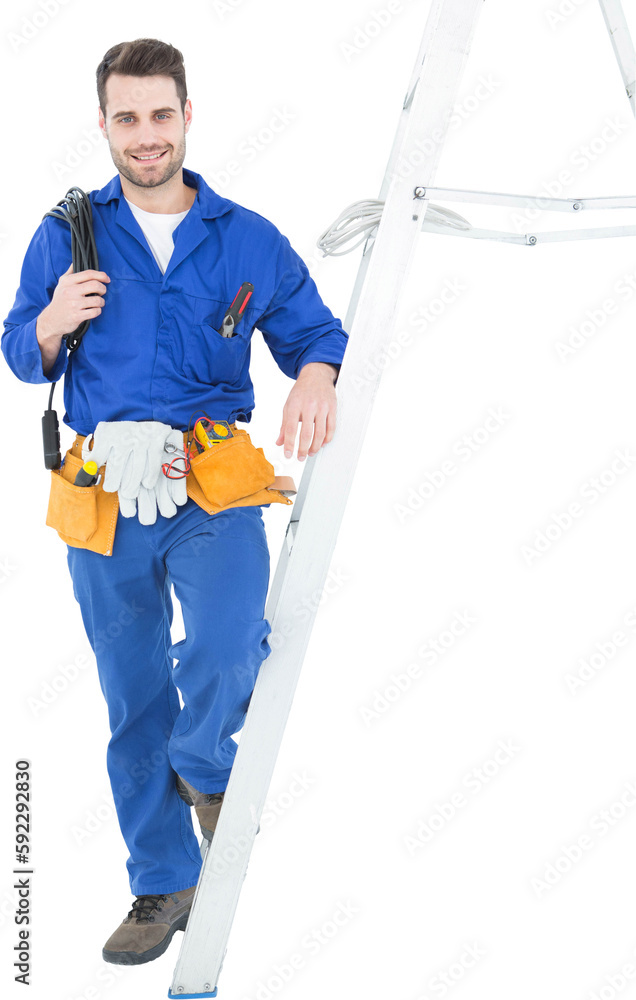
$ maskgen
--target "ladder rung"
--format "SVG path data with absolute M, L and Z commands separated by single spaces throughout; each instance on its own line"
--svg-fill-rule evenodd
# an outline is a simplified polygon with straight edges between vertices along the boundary
M 610 227 L 580 230 L 550 231 L 539 231 L 534 233 L 518 234 L 505 231 L 492 230 L 473 227 L 469 229 L 457 229 L 424 221 L 421 230 L 443 235 L 504 242 L 512 244 L 533 246 L 542 243 L 569 241 L 597 238 L 636 236 L 636 225 L 620 227 Z
M 426 200 L 454 201 L 516 207 L 524 207 L 542 211 L 560 211 L 577 213 L 583 210 L 597 209 L 602 210 L 611 209 L 636 208 L 636 195 L 614 196 L 583 198 L 571 198 L 565 199 L 545 197 L 541 195 L 526 195 L 430 187 L 423 187 L 417 197 Z

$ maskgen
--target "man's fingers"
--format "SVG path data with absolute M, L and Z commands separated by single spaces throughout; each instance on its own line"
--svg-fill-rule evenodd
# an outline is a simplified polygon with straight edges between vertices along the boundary
M 279 435 L 276 444 L 284 446 L 284 454 L 287 459 L 292 456 L 300 414 L 300 410 L 298 406 L 287 403 L 283 410 L 283 418 Z
M 292 458 L 299 423 L 301 423 L 301 430 L 298 445 L 298 460 L 303 461 L 308 454 L 315 455 L 323 445 L 332 439 L 335 429 L 335 417 L 330 410 L 323 413 L 318 413 L 311 417 L 301 417 L 299 413 L 293 418 L 286 416 L 283 421 L 276 445 L 283 444 L 285 458 Z
M 99 296 L 84 297 L 79 303 L 79 308 L 85 310 L 91 310 L 99 307 L 101 309 L 105 304 L 105 300 Z
M 303 418 L 298 448 L 298 460 L 302 461 L 305 459 L 313 437 L 313 432 L 314 428 L 313 419 L 307 418 Z
M 303 392 L 298 392 L 299 387 L 298 382 L 283 409 L 283 419 L 276 445 L 284 445 L 284 453 L 286 458 L 292 457 L 299 422 L 301 426 L 298 447 L 298 460 L 302 461 L 309 455 L 315 455 L 321 447 L 332 439 L 335 432 L 336 418 L 336 406 L 333 391 L 327 392 L 313 386 Z
M 71 275 L 79 282 L 82 282 L 94 280 L 101 283 L 110 282 L 109 276 L 104 272 L 91 269 L 86 269 Z M 72 264 L 71 267 L 65 274 L 69 274 L 72 269 Z
M 283 435 L 284 454 L 286 458 L 292 457 L 295 442 L 298 423 L 298 418 L 294 422 L 288 419 L 283 425 L 282 435 Z
M 326 428 L 326 433 L 323 444 L 329 443 L 332 440 L 335 433 L 336 425 L 336 410 L 331 408 L 330 409 L 327 415 Z
M 317 453 L 320 449 L 325 441 L 326 425 L 328 411 L 323 412 L 318 412 L 315 417 L 314 431 L 313 438 L 313 443 L 310 448 L 308 453 L 312 455 Z
M 83 295 L 88 295 L 94 293 L 102 295 L 106 294 L 107 290 L 107 285 L 95 279 L 89 279 L 85 281 L 77 282 L 77 286 L 79 286 L 80 290 Z M 77 278 L 81 278 L 83 273 L 80 273 Z

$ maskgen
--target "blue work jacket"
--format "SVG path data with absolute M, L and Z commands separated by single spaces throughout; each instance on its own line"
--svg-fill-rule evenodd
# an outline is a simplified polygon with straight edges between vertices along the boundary
M 123 194 L 119 174 L 100 190 L 90 192 L 99 268 L 110 277 L 101 315 L 92 320 L 77 350 L 69 355 L 63 339 L 53 368 L 45 376 L 36 335 L 36 318 L 49 303 L 59 279 L 71 263 L 71 234 L 68 222 L 50 217 L 44 218 L 27 248 L 15 303 L 5 321 L 1 347 L 10 369 L 24 382 L 51 384 L 64 374 L 64 422 L 79 434 L 91 434 L 99 421 L 156 420 L 185 431 L 194 412 L 203 410 L 213 419 L 250 422 L 255 399 L 249 372 L 251 335 L 257 326 L 280 369 L 293 380 L 308 361 L 341 364 L 348 336 L 320 296 L 306 266 L 279 230 L 261 215 L 215 193 L 200 175 L 183 167 L 183 181 L 198 193 L 187 215 L 173 232 L 174 251 L 163 275 Z M 222 337 L 218 332 L 228 308 L 244 280 L 254 284 L 254 292 L 232 338 Z

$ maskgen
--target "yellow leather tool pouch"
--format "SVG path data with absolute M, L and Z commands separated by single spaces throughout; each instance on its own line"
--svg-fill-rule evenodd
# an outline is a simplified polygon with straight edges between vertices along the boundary
M 234 505 L 240 501 L 242 505 L 289 501 L 276 490 L 267 490 L 276 480 L 274 466 L 267 460 L 262 449 L 254 446 L 247 431 L 233 427 L 233 437 L 218 443 L 191 458 L 191 473 L 204 496 L 212 507 L 223 508 Z
M 275 503 L 292 504 L 286 493 L 294 494 L 296 490 L 291 477 L 274 475 L 274 468 L 265 457 L 262 449 L 253 446 L 247 432 L 232 425 L 233 437 L 191 458 L 191 470 L 187 477 L 187 493 L 206 513 L 213 514 L 230 507 L 260 505 Z M 51 470 L 51 486 L 46 524 L 54 528 L 62 540 L 71 546 L 88 549 L 106 556 L 112 555 L 119 508 L 118 493 L 105 493 L 102 486 L 105 465 L 98 470 L 102 478 L 96 486 L 76 487 L 73 482 L 84 462 L 81 453 L 85 436 L 78 433 L 72 447 L 66 452 L 61 469 Z M 184 431 L 184 449 L 187 445 L 187 433 Z
M 94 486 L 84 487 L 74 486 L 74 480 L 84 461 L 77 453 L 77 440 L 73 447 L 67 451 L 60 469 L 51 470 L 51 484 L 46 524 L 54 528 L 62 540 L 72 547 L 85 548 L 103 555 L 112 555 L 119 505 L 117 493 L 104 493 L 102 486 L 104 465 L 100 470 L 102 480 Z

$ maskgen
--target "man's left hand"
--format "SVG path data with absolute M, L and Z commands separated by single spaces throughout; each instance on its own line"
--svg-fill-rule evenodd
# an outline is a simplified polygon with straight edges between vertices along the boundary
M 303 366 L 288 397 L 283 409 L 283 418 L 280 433 L 275 445 L 284 444 L 286 458 L 292 457 L 299 422 L 302 422 L 297 459 L 302 462 L 307 456 L 316 454 L 322 446 L 332 440 L 335 429 L 337 400 L 334 381 L 339 372 L 336 367 L 327 363 L 313 362 Z

